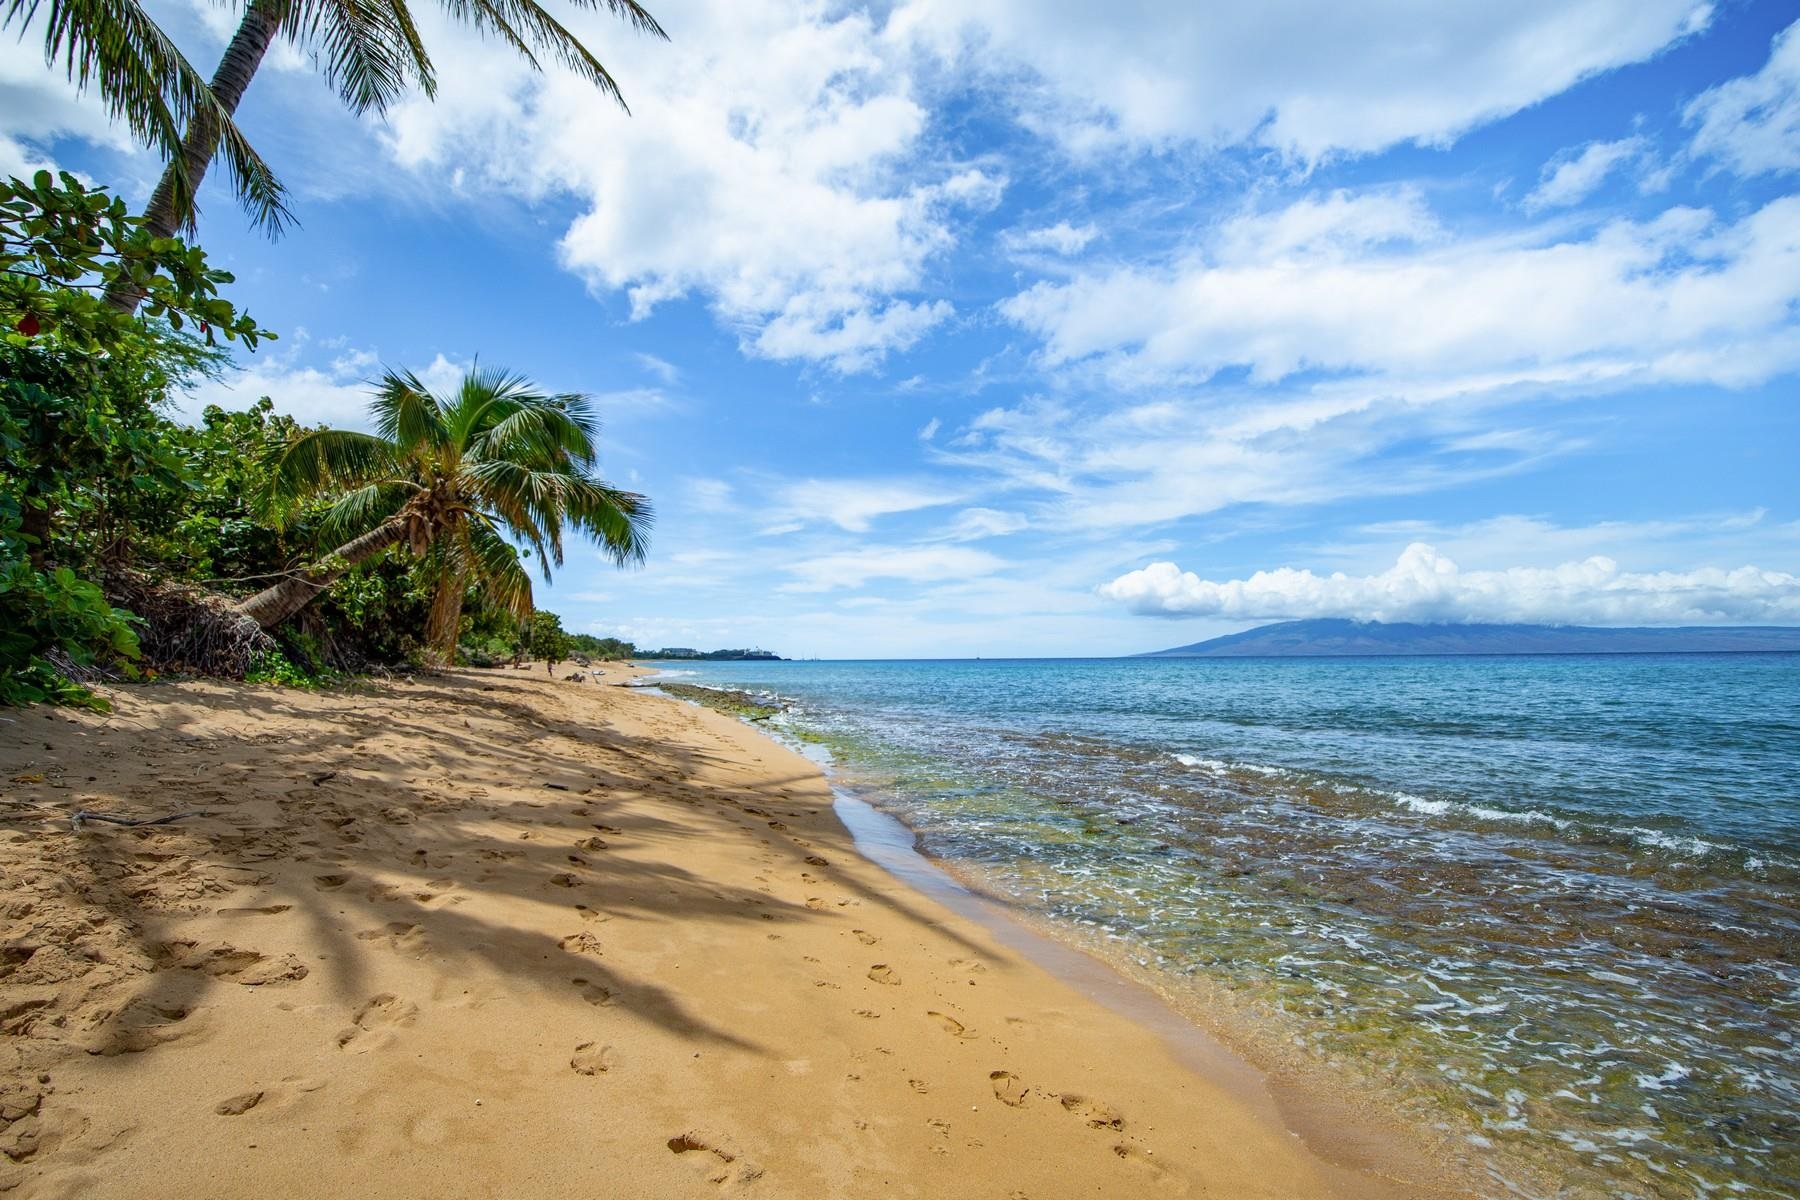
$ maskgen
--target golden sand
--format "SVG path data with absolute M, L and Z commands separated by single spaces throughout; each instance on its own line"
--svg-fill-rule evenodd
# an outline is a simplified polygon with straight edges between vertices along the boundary
M 731 719 L 639 691 L 506 671 L 453 673 L 321 693 L 206 683 L 120 689 L 111 715 L 40 709 L 9 712 L 0 733 L 0 1191 L 22 1197 L 994 1197 L 1305 1197 L 1439 1194 L 1327 1164 L 1240 1087 L 1196 1071 L 1151 1030 L 1092 999 L 856 854 L 816 767 Z M 76 808 L 142 818 L 189 810 L 205 814 L 160 827 L 69 826 Z

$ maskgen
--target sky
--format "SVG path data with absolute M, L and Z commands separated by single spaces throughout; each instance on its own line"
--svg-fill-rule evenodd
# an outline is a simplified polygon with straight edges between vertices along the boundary
M 440 86 L 374 120 L 347 115 L 300 48 L 277 47 L 247 93 L 240 124 L 291 189 L 299 227 L 270 243 L 215 182 L 203 190 L 198 241 L 238 278 L 228 295 L 281 337 L 181 402 L 186 413 L 268 397 L 305 421 L 357 427 L 372 378 L 394 366 L 446 387 L 475 359 L 598 398 L 605 477 L 651 497 L 657 519 L 647 566 L 621 571 L 582 546 L 536 597 L 571 629 L 657 646 L 760 647 L 795 658 L 1134 654 L 1289 618 L 1800 625 L 1800 10 L 1789 0 L 1519 0 L 1503 5 L 1272 0 L 1254 6 L 1048 0 L 908 0 L 869 7 L 798 0 L 646 0 L 671 40 L 637 36 L 614 18 L 545 0 L 607 65 L 632 106 L 629 115 L 566 72 L 535 73 L 508 50 L 418 5 Z M 160 167 L 44 65 L 37 27 L 0 41 L 0 170 L 56 165 L 142 201 Z M 236 6 L 157 0 L 148 6 L 203 71 L 217 61 Z

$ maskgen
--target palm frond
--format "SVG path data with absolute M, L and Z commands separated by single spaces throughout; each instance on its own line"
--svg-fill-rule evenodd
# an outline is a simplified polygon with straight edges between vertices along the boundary
M 349 541 L 367 532 L 397 513 L 407 498 L 417 492 L 417 486 L 401 480 L 380 480 L 349 490 L 334 501 L 321 521 L 319 531 L 321 537 L 333 545 Z
M 529 575 L 522 567 L 518 552 L 486 520 L 475 520 L 465 526 L 470 574 L 492 601 L 522 620 L 532 612 L 532 585 Z
M 443 407 L 414 373 L 389 371 L 383 377 L 370 408 L 378 435 L 391 443 L 403 453 L 425 449 L 436 450 L 446 441 Z
M 399 467 L 391 444 L 381 438 L 354 431 L 322 429 L 307 432 L 276 450 L 268 466 L 268 482 L 264 495 L 258 498 L 261 507 L 272 515 L 281 515 L 305 499 L 341 488 L 357 488 L 396 476 Z
M 654 521 L 653 508 L 646 497 L 591 478 L 578 477 L 570 487 L 567 498 L 567 512 L 570 523 L 596 540 L 616 566 L 640 565 L 648 553 L 650 531 Z
M 443 0 L 447 11 L 485 32 L 495 32 L 539 70 L 537 54 L 542 51 L 600 89 L 629 113 L 629 108 L 615 80 L 595 55 L 535 0 Z M 604 7 L 639 30 L 666 39 L 667 35 L 648 12 L 632 0 L 588 0 L 582 7 Z
M 276 235 L 290 218 L 282 185 L 248 141 L 206 81 L 136 0 L 49 0 L 45 34 L 45 60 L 54 70 L 58 65 L 78 90 L 96 89 L 111 115 L 173 167 L 177 211 L 191 215 L 193 194 L 182 151 L 184 131 L 199 121 L 216 129 L 238 196 L 259 226 Z M 3 0 L 0 4 L 0 28 L 30 24 L 40 8 L 40 0 Z
M 597 458 L 598 421 L 593 417 L 586 396 L 573 394 L 537 398 L 535 403 L 520 404 L 494 421 L 485 432 L 478 448 L 482 456 L 514 458 L 546 467 L 571 465 L 583 469 L 591 467 Z
M 404 94 L 409 81 L 417 81 L 428 96 L 435 93 L 435 72 L 403 0 L 313 0 L 286 5 L 281 30 L 296 44 L 311 51 L 318 66 L 345 105 L 354 112 L 382 114 Z

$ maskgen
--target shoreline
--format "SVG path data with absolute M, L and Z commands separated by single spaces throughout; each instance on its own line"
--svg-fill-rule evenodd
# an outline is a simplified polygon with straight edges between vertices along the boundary
M 1281 1033 L 1274 1015 L 1244 1010 L 1238 998 L 1199 979 L 1174 976 L 1131 959 L 1121 941 L 1091 935 L 1023 905 L 990 886 L 974 866 L 930 853 L 919 830 L 852 783 L 840 783 L 835 763 L 819 760 L 809 743 L 774 733 L 728 706 L 713 708 L 819 765 L 836 796 L 835 810 L 862 854 L 902 882 L 987 929 L 999 941 L 1091 999 L 1156 1034 L 1182 1062 L 1303 1141 L 1322 1160 L 1351 1179 L 1363 1174 L 1398 1180 L 1428 1159 L 1441 1174 L 1432 1188 L 1439 1194 L 1477 1195 L 1494 1182 L 1482 1174 L 1469 1145 L 1457 1143 L 1448 1124 L 1426 1133 L 1393 1090 L 1362 1073 L 1345 1076 L 1278 1043 Z M 1509 1178 L 1535 1180 L 1538 1168 L 1520 1159 L 1505 1162 Z M 722 690 L 736 702 L 741 696 L 725 685 L 684 684 L 691 689 Z M 642 686 L 656 689 L 657 668 L 648 668 Z M 708 710 L 706 702 L 676 696 L 680 702 Z M 1442 1121 L 1446 1114 L 1426 1110 L 1425 1115 Z
M 112 716 L 25 709 L 0 752 L 0 887 L 6 915 L 0 1190 L 18 1195 L 516 1195 L 1017 1196 L 1196 1194 L 1279 1197 L 1456 1195 L 1424 1161 L 1410 1183 L 1335 1166 L 1221 1080 L 1193 1071 L 1156 1032 L 1112 1010 L 858 852 L 817 766 L 735 719 L 637 691 L 494 670 L 316 693 L 202 683 L 122 689 Z M 205 813 L 168 827 L 67 829 L 71 806 L 147 817 L 178 809 Z

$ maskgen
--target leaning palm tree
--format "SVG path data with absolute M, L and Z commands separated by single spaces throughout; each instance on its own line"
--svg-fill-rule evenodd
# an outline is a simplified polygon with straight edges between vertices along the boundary
M 184 153 L 184 130 L 210 129 L 212 149 L 223 152 L 240 200 L 260 226 L 277 233 L 287 217 L 282 187 L 234 122 L 234 103 L 228 107 L 137 0 L 49 0 L 44 23 L 46 65 L 63 73 L 81 92 L 93 87 L 113 118 L 123 123 L 136 140 L 158 152 L 169 164 L 161 185 L 165 204 L 190 213 L 201 176 L 191 171 Z M 21 35 L 39 13 L 41 0 L 0 0 L 0 31 L 20 24 Z M 171 224 L 157 235 L 166 237 L 176 228 Z
M 233 114 L 269 47 L 279 35 L 308 51 L 342 101 L 355 113 L 382 116 L 412 83 L 428 96 L 435 95 L 435 71 L 405 0 L 249 0 L 212 80 L 211 89 L 223 114 Z M 547 54 L 590 82 L 623 107 L 625 102 L 615 80 L 594 54 L 535 0 L 440 0 L 447 14 L 505 43 L 540 71 L 539 54 Z M 197 110 L 143 217 L 155 236 L 169 236 L 193 224 L 193 198 L 218 147 L 221 129 L 215 109 Z M 635 0 L 570 0 L 579 9 L 605 8 L 639 31 L 667 38 L 659 23 Z M 103 20 L 70 25 L 70 38 L 87 44 L 105 39 L 111 26 Z M 133 312 L 141 297 L 121 288 L 108 297 L 118 308 Z M 62 3 L 117 4 L 128 0 L 58 0 Z
M 465 594 L 471 584 L 522 619 L 531 613 L 531 582 L 514 541 L 536 557 L 546 580 L 562 561 L 565 530 L 587 535 L 619 566 L 642 561 L 652 512 L 644 497 L 609 486 L 595 475 L 597 424 L 589 398 L 578 394 L 545 395 L 520 376 L 479 366 L 466 374 L 453 395 L 435 396 L 411 373 L 387 373 L 372 400 L 375 434 L 326 429 L 306 432 L 276 453 L 265 500 L 275 511 L 292 513 L 306 499 L 336 493 L 321 530 L 330 538 L 347 538 L 333 554 L 240 603 L 240 609 L 266 629 L 288 618 L 354 566 L 398 544 L 434 561 L 435 580 L 426 638 L 430 657 L 441 665 L 453 660 Z

